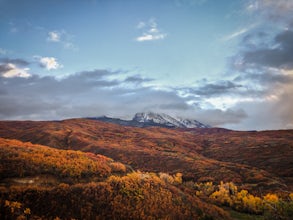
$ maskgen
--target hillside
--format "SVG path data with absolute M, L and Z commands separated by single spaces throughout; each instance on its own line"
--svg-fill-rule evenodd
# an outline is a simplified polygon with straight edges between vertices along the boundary
M 45 122 L 34 122 L 30 121 L 14 122 L 0 122 L 0 137 L 11 138 L 23 141 L 29 141 L 35 144 L 41 144 L 60 149 L 66 149 L 77 150 L 105 155 L 130 166 L 134 169 L 139 169 L 143 171 L 176 173 L 182 171 L 184 180 L 203 181 L 232 181 L 236 183 L 243 184 L 250 189 L 264 190 L 268 189 L 292 189 L 292 172 L 293 144 L 292 140 L 293 136 L 292 130 L 285 131 L 257 132 L 239 132 L 216 128 L 204 129 L 168 129 L 155 127 L 145 128 L 124 127 L 119 125 L 84 119 L 74 119 L 65 121 Z
M 127 172 L 124 165 L 104 156 L 68 150 L 58 150 L 49 147 L 0 138 L 0 212 L 0 219 L 51 219 L 55 217 L 63 219 L 166 219 L 174 218 L 179 219 L 195 219 L 204 218 L 229 219 L 228 213 L 212 204 L 208 204 L 194 195 L 187 194 L 176 186 L 181 183 L 180 175 L 174 176 L 173 183 L 154 173 Z M 163 174 L 166 176 L 172 179 L 168 174 Z
M 158 127 L 138 128 L 85 119 L 72 119 L 62 121 L 0 121 L 0 128 L 0 201 L 1 219 L 14 219 L 18 216 L 34 219 L 51 219 L 56 217 L 83 219 L 159 219 L 230 219 L 230 215 L 235 219 L 255 219 L 257 214 L 262 219 L 289 219 L 293 211 L 292 176 L 293 130 L 250 132 L 242 132 L 216 128 L 170 129 Z M 227 207 L 223 211 L 222 206 Z
M 48 175 L 64 179 L 65 177 L 69 181 L 75 179 L 96 177 L 94 178 L 104 178 L 114 173 L 126 173 L 126 167 L 122 164 L 102 155 L 96 155 L 92 153 L 84 153 L 79 151 L 67 150 L 59 150 L 45 146 L 26 143 L 16 140 L 9 140 L 0 138 L 0 175 L 2 179 L 16 177 L 43 175 Z

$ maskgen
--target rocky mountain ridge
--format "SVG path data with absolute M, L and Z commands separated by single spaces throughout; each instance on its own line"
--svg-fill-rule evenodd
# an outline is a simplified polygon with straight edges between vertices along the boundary
M 132 120 L 124 120 L 117 118 L 113 118 L 105 116 L 99 117 L 87 118 L 90 119 L 97 120 L 121 125 L 125 126 L 140 127 L 152 127 L 150 126 L 169 128 L 210 128 L 210 126 L 193 119 L 182 118 L 178 117 L 173 117 L 169 115 L 163 113 L 145 112 L 139 112 L 141 113 L 136 113 Z

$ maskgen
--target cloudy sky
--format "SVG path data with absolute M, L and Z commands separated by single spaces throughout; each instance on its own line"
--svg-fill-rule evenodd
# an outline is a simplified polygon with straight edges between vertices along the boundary
M 193 118 L 209 125 L 242 130 L 285 129 L 293 127 L 293 0 L 163 0 L 34 0 L 0 0 L 0 120 L 46 120 L 107 115 L 114 117 L 131 118 L 136 112 L 145 111 L 163 112 L 175 116 Z

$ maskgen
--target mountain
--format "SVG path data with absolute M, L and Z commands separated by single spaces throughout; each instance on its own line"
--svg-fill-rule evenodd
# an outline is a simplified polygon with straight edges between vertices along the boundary
M 175 118 L 163 113 L 160 114 L 151 112 L 146 113 L 142 112 L 144 113 L 138 113 L 134 116 L 133 121 L 135 121 L 146 124 L 161 126 L 166 127 L 185 128 L 208 128 L 211 126 L 205 125 L 195 120 L 186 119 L 182 118 Z
M 88 119 L 92 119 L 121 125 L 125 126 L 142 127 L 149 127 L 153 126 L 169 128 L 209 128 L 210 126 L 204 124 L 196 120 L 192 119 L 178 118 L 172 117 L 168 115 L 163 113 L 159 114 L 160 113 L 146 112 L 142 112 L 140 113 L 136 113 L 132 120 L 124 120 L 116 118 L 113 118 L 105 116 L 92 118 L 88 118 Z

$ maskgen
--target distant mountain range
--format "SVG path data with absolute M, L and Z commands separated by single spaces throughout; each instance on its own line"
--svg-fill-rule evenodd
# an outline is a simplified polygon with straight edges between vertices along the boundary
M 142 127 L 148 127 L 152 126 L 170 128 L 210 128 L 210 126 L 193 119 L 189 119 L 176 117 L 176 118 L 166 114 L 162 113 L 161 114 L 152 112 L 143 112 L 139 113 L 136 113 L 132 120 L 124 120 L 117 118 L 113 118 L 105 116 L 99 117 L 91 117 L 87 119 L 89 119 L 112 123 L 121 125 L 125 126 Z

